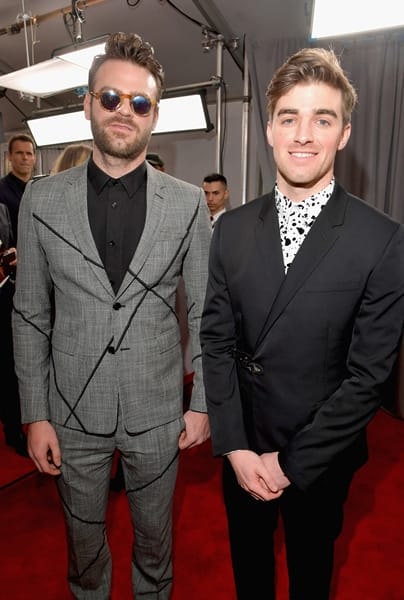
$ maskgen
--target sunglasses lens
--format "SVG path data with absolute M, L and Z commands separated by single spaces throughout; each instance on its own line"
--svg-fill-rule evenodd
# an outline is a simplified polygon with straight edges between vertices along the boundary
M 131 102 L 134 112 L 138 115 L 144 116 L 150 113 L 152 107 L 152 103 L 150 99 L 142 96 L 136 96 L 131 99 Z
M 116 93 L 109 91 L 110 92 L 105 92 L 100 95 L 100 101 L 103 108 L 109 111 L 113 111 L 117 109 L 120 104 L 121 98 L 120 100 L 120 96 Z

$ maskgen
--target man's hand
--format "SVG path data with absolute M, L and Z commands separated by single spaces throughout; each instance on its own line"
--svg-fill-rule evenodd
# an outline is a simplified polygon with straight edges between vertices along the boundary
M 283 492 L 279 487 L 259 455 L 249 450 L 236 450 L 227 455 L 227 457 L 231 464 L 235 472 L 239 485 L 253 497 L 257 500 L 268 501 L 278 498 Z
M 283 490 L 291 484 L 290 480 L 286 477 L 281 468 L 279 464 L 278 457 L 279 452 L 263 453 L 260 458 L 263 462 L 274 483 L 279 490 Z
M 61 456 L 60 449 L 56 433 L 52 425 L 47 421 L 38 421 L 28 425 L 27 443 L 28 447 L 28 451 L 31 458 L 40 472 L 55 476 L 61 474 Z
M 210 436 L 210 427 L 207 413 L 203 413 L 189 410 L 184 413 L 185 428 L 181 433 L 179 437 L 178 447 L 181 450 L 196 446 L 206 441 Z

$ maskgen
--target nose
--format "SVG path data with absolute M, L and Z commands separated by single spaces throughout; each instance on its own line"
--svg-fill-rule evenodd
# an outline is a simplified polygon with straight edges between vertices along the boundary
M 129 114 L 133 112 L 131 107 L 130 100 L 129 98 L 125 97 L 121 97 L 121 101 L 120 104 L 119 109 L 118 109 L 121 114 Z
M 312 128 L 309 122 L 301 119 L 297 125 L 295 133 L 295 141 L 296 141 L 302 144 L 305 144 L 312 141 L 313 137 L 312 132 Z

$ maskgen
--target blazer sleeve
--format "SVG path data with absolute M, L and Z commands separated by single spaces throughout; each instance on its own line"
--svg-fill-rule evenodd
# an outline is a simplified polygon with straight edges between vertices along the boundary
M 204 379 L 210 424 L 213 451 L 216 456 L 222 455 L 237 449 L 245 449 L 249 447 L 245 431 L 236 365 L 232 353 L 236 340 L 236 325 L 226 279 L 222 258 L 222 226 L 226 215 L 222 215 L 213 232 L 210 250 L 208 283 L 201 328 L 201 337 Z
M 199 338 L 202 312 L 206 289 L 208 269 L 208 256 L 211 237 L 211 230 L 206 202 L 203 193 L 200 191 L 194 220 L 190 230 L 190 239 L 189 246 L 184 259 L 182 273 L 185 289 L 187 305 L 189 340 L 191 351 L 192 368 L 194 372 L 193 387 L 190 404 L 190 408 L 197 412 L 206 412 L 206 402 L 202 376 L 202 367 L 200 337 Z
M 48 394 L 50 339 L 52 323 L 51 297 L 52 283 L 46 258 L 37 235 L 38 222 L 35 218 L 32 192 L 36 182 L 27 184 L 20 206 L 18 230 L 18 263 L 14 301 L 13 324 L 14 351 L 16 372 L 19 382 L 22 418 L 23 423 L 49 419 L 48 404 Z

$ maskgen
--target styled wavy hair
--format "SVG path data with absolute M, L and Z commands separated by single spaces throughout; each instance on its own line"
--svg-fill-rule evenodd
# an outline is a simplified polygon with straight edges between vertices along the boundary
M 149 43 L 144 41 L 138 34 L 117 32 L 110 35 L 107 40 L 105 46 L 105 54 L 96 56 L 89 71 L 88 86 L 89 91 L 93 91 L 94 82 L 96 74 L 102 64 L 111 59 L 116 59 L 129 62 L 147 69 L 154 78 L 157 85 L 157 96 L 156 100 L 160 101 L 164 83 L 164 72 L 162 66 L 154 57 L 154 49 Z
M 280 98 L 290 91 L 295 86 L 302 83 L 322 82 L 342 92 L 342 112 L 344 126 L 350 123 L 352 113 L 357 102 L 357 93 L 342 68 L 338 59 L 333 50 L 328 50 L 321 48 L 304 48 L 288 58 L 284 64 L 276 71 L 269 84 L 266 91 L 268 119 L 272 120 L 276 104 Z

